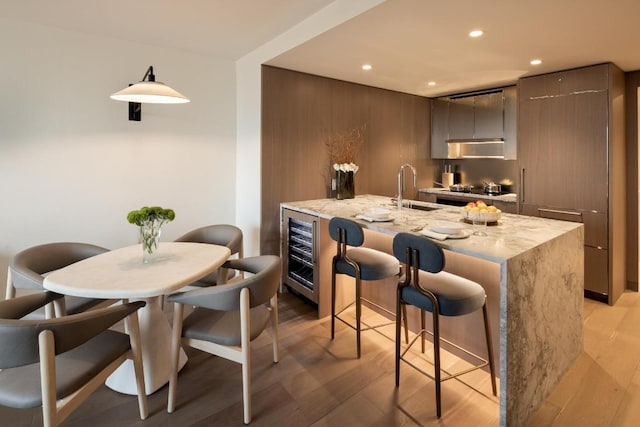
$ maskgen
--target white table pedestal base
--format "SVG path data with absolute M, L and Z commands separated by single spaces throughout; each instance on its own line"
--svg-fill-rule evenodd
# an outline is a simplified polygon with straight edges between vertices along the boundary
M 142 349 L 142 357 L 146 394 L 150 395 L 168 383 L 170 368 L 170 353 L 171 327 L 160 305 L 161 297 L 138 299 L 146 302 L 148 304 L 138 311 Z M 133 364 L 132 360 L 127 360 L 107 379 L 106 385 L 116 391 L 126 394 L 133 395 L 137 394 Z M 187 363 L 186 353 L 181 349 L 179 363 L 179 370 Z

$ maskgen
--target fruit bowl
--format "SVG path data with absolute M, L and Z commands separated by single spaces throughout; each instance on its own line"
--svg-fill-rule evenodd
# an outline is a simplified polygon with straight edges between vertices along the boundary
M 485 202 L 479 200 L 475 202 L 470 202 L 465 206 L 461 210 L 462 218 L 468 220 L 473 221 L 474 219 L 485 220 L 488 222 L 496 222 L 500 219 L 502 211 L 498 209 L 493 206 L 487 206 Z
M 494 212 L 486 211 L 475 211 L 465 210 L 464 207 L 461 211 L 462 218 L 467 219 L 471 221 L 475 219 L 485 220 L 485 218 L 487 222 L 494 222 L 498 221 L 501 217 L 502 211 L 498 210 Z

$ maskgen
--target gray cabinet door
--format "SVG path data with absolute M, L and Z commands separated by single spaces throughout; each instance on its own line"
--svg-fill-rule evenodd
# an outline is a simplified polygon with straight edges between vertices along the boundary
M 575 209 L 594 210 L 598 212 L 607 212 L 608 179 L 607 174 L 607 112 L 608 104 L 606 92 L 586 92 L 582 94 L 523 100 L 520 104 L 520 119 L 518 149 L 518 156 L 522 170 L 521 201 L 528 204 Z
M 595 248 L 586 245 L 584 248 L 585 253 L 584 266 L 584 284 L 585 290 L 594 292 L 600 294 L 605 295 L 609 294 L 609 273 L 608 250 Z
M 446 100 L 436 99 L 432 99 L 431 144 L 431 159 L 446 159 L 448 156 L 448 145 L 446 141 L 449 137 L 449 104 Z
M 475 97 L 471 96 L 465 98 L 451 99 L 449 103 L 449 139 L 470 139 L 474 137 L 474 101 Z
M 498 92 L 475 97 L 474 106 L 474 138 L 502 138 L 504 133 L 503 114 L 503 91 Z

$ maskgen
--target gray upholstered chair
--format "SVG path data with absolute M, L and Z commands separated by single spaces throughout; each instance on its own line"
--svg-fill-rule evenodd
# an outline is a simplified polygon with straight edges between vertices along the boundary
M 193 230 L 183 235 L 174 241 L 179 242 L 208 243 L 228 247 L 231 252 L 231 256 L 236 255 L 240 258 L 244 257 L 243 250 L 243 235 L 241 229 L 235 226 L 227 224 L 217 224 L 201 227 Z M 224 283 L 235 275 L 235 271 L 223 268 L 221 268 L 190 285 L 200 287 L 213 286 L 219 283 Z M 223 271 L 227 273 L 223 281 L 219 280 L 218 274 L 224 274 Z
M 400 342 L 401 316 L 396 317 L 396 344 L 395 371 L 396 387 L 399 386 L 401 360 L 434 380 L 435 384 L 437 417 L 441 417 L 441 382 L 489 365 L 493 394 L 497 394 L 491 337 L 484 289 L 480 284 L 459 276 L 443 271 L 445 264 L 444 252 L 439 246 L 427 238 L 406 233 L 399 233 L 394 237 L 393 246 L 394 255 L 405 265 L 405 276 L 399 281 L 397 293 L 397 310 L 408 305 L 418 307 L 421 315 L 421 329 L 411 343 L 402 351 Z M 483 314 L 488 357 L 485 359 L 453 344 L 457 348 L 481 362 L 474 367 L 442 377 L 440 358 L 440 341 L 452 344 L 440 336 L 440 316 L 462 316 L 482 309 Z M 423 354 L 425 350 L 425 334 L 433 335 L 434 359 L 434 377 L 430 376 L 404 357 L 416 340 L 421 338 Z M 432 312 L 433 332 L 427 331 L 425 325 L 425 311 Z
M 394 323 L 386 323 L 362 328 L 361 316 L 362 312 L 362 300 L 388 313 L 395 318 L 396 314 L 385 309 L 377 304 L 362 297 L 361 290 L 362 281 L 380 280 L 399 275 L 400 267 L 398 260 L 391 255 L 371 248 L 360 247 L 364 242 L 364 233 L 361 226 L 356 222 L 345 218 L 333 217 L 329 223 L 329 231 L 331 238 L 337 242 L 337 250 L 332 262 L 331 303 L 331 340 L 335 335 L 335 319 L 340 321 L 356 331 L 357 357 L 361 358 L 361 332 Z M 347 275 L 355 279 L 355 301 L 336 313 L 336 278 L 337 274 Z M 339 315 L 355 303 L 356 315 L 354 326 Z
M 87 243 L 67 242 L 56 242 L 31 247 L 19 252 L 13 258 L 8 268 L 6 292 L 6 300 L 15 297 L 16 289 L 43 290 L 43 281 L 46 274 L 79 261 L 108 251 L 108 249 Z M 64 308 L 64 313 L 56 313 L 58 315 L 79 313 L 102 304 L 109 303 L 105 300 L 65 296 L 64 303 L 59 305 Z
M 105 379 L 128 358 L 133 358 L 136 375 L 139 409 L 141 420 L 147 417 L 146 395 L 140 350 L 140 339 L 136 311 L 146 303 L 137 302 L 115 306 L 47 320 L 26 320 L 22 318 L 29 313 L 57 299 L 61 299 L 61 295 L 49 292 L 42 292 L 0 301 L 0 405 L 16 408 L 32 408 L 42 406 L 44 426 L 55 426 L 60 423 L 95 390 L 104 383 Z M 107 329 L 124 318 L 130 336 Z
M 168 297 L 167 302 L 175 302 L 174 306 L 171 368 L 167 412 L 172 413 L 175 407 L 179 350 L 181 343 L 235 362 L 242 364 L 244 414 L 243 418 L 245 425 L 251 421 L 251 391 L 250 387 L 251 367 L 250 343 L 262 333 L 271 322 L 273 354 L 274 363 L 278 363 L 278 328 L 277 295 L 281 272 L 281 262 L 279 257 L 271 255 L 244 258 L 225 262 L 225 267 L 249 273 L 244 279 L 227 284 L 175 294 Z M 183 320 L 184 305 L 195 306 L 195 310 Z

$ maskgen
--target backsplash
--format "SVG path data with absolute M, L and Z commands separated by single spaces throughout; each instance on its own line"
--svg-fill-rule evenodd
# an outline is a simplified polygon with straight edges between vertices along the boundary
M 492 182 L 502 185 L 503 192 L 510 192 L 517 193 L 519 179 L 517 162 L 513 160 L 489 159 L 451 159 L 439 161 L 440 165 L 436 170 L 436 175 L 434 178 L 434 185 L 441 182 L 441 175 L 445 170 L 445 165 L 451 165 L 451 171 L 456 173 L 456 178 L 459 176 L 460 183 L 477 187 L 482 188 L 483 181 L 488 182 Z

